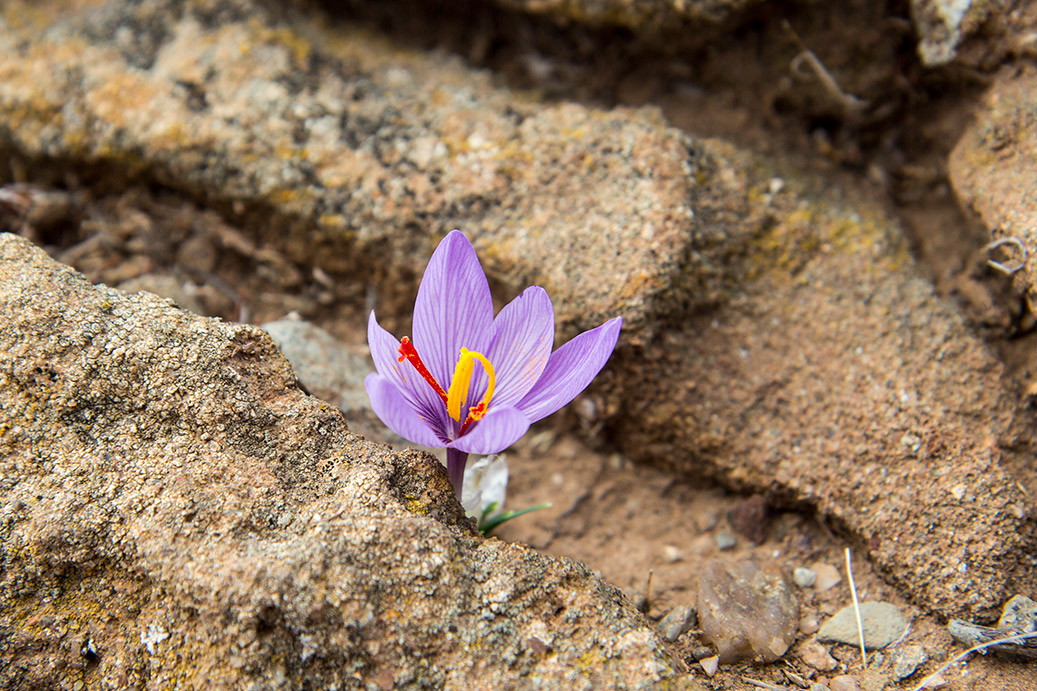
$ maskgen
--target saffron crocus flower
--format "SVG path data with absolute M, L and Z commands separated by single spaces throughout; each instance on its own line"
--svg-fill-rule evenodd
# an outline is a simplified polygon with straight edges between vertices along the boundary
M 447 234 L 432 256 L 419 287 L 413 315 L 413 338 L 398 340 L 379 325 L 372 310 L 367 334 L 376 370 L 364 381 L 374 412 L 394 433 L 418 445 L 447 448 L 448 474 L 460 499 L 467 454 L 497 454 L 518 440 L 532 424 L 563 407 L 589 384 L 613 352 L 623 321 L 618 317 L 580 335 L 553 352 L 554 310 L 546 291 L 537 285 L 527 288 L 495 317 L 488 283 L 472 245 L 459 230 Z

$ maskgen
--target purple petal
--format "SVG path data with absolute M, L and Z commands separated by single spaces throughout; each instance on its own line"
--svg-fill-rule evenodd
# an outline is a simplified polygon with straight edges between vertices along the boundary
M 446 407 L 441 398 L 432 387 L 418 372 L 409 361 L 398 362 L 397 358 L 400 341 L 378 324 L 373 310 L 369 318 L 368 331 L 368 342 L 377 372 L 397 388 L 400 393 L 423 418 L 437 421 L 437 429 L 441 434 L 452 421 L 448 422 Z
M 468 453 L 483 454 L 492 454 L 503 450 L 515 443 L 528 429 L 530 422 L 521 411 L 514 407 L 493 407 L 484 418 L 473 424 L 470 430 L 449 445 L 454 448 Z
M 413 342 L 430 372 L 445 389 L 449 389 L 451 376 L 458 361 L 461 347 L 484 353 L 492 335 L 493 305 L 487 280 L 472 245 L 461 232 L 455 230 L 448 234 L 436 249 L 426 269 L 417 294 L 413 318 Z
M 440 438 L 428 421 L 423 419 L 395 385 L 386 377 L 372 372 L 365 378 L 365 386 L 374 412 L 385 425 L 399 436 L 413 443 L 430 447 L 441 447 L 446 445 L 446 440 Z
M 531 423 L 546 417 L 564 406 L 584 390 L 608 360 L 615 347 L 622 324 L 622 317 L 617 317 L 592 330 L 582 333 L 561 347 L 552 354 L 547 366 L 539 380 L 517 405 L 529 419 Z
M 492 402 L 493 406 L 513 406 L 527 394 L 541 376 L 550 358 L 554 337 L 554 315 L 552 303 L 545 290 L 538 286 L 532 286 L 524 291 L 514 300 L 503 308 L 494 321 L 495 335 L 486 355 L 495 369 L 496 389 Z M 476 379 L 476 384 L 482 384 L 481 389 L 473 384 L 473 392 L 478 391 L 480 397 L 485 390 L 484 378 Z

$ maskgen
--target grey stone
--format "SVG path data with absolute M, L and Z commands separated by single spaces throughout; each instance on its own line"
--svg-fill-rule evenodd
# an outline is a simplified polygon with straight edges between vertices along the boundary
M 786 652 L 795 638 L 798 616 L 798 601 L 779 570 L 772 568 L 761 569 L 755 562 L 745 561 L 730 565 L 718 560 L 712 560 L 704 567 L 699 580 L 698 605 L 699 621 L 705 637 L 716 647 L 721 662 L 725 664 L 743 660 L 766 663 L 776 660 Z
M 887 602 L 864 602 L 859 605 L 866 650 L 881 650 L 902 637 L 907 632 L 908 622 L 896 606 Z M 822 625 L 817 634 L 817 640 L 824 643 L 841 643 L 859 647 L 858 627 L 853 605 L 843 608 Z
M 300 382 L 309 393 L 338 407 L 345 415 L 351 430 L 373 440 L 404 446 L 411 445 L 387 429 L 377 418 L 371 409 L 364 385 L 364 379 L 374 368 L 365 346 L 362 350 L 350 348 L 316 325 L 300 320 L 284 319 L 262 325 L 291 364 Z
M 916 673 L 920 666 L 926 663 L 929 657 L 924 647 L 920 645 L 915 644 L 898 647 L 891 654 L 892 677 L 896 682 L 910 677 Z
M 736 546 L 737 542 L 736 536 L 730 532 L 726 531 L 722 531 L 715 534 L 714 539 L 715 546 L 720 551 L 727 551 L 732 549 Z
M 801 588 L 808 588 L 813 586 L 817 581 L 817 573 L 810 569 L 805 567 L 796 567 L 793 572 L 793 579 L 797 586 Z
M 676 641 L 679 637 L 692 628 L 697 624 L 697 616 L 694 608 L 687 605 L 678 605 L 672 609 L 659 623 L 656 628 L 660 635 L 666 640 L 671 642 Z
M 1025 596 L 1016 594 L 1006 602 L 998 622 L 998 628 L 1010 628 L 1022 632 L 1037 631 L 1037 602 Z
M 90 640 L 99 654 L 89 682 L 103 688 L 408 688 L 427 687 L 504 688 L 520 680 L 522 688 L 645 689 L 676 682 L 679 674 L 646 620 L 613 588 L 570 559 L 546 557 L 526 547 L 477 537 L 458 504 L 441 464 L 417 450 L 397 453 L 349 433 L 338 410 L 296 389 L 295 377 L 264 330 L 191 315 L 148 293 L 127 294 L 91 283 L 22 239 L 0 233 L 0 505 L 7 507 L 0 534 L 5 561 L 0 576 L 0 630 L 6 631 L 4 657 L 19 663 L 0 668 L 0 687 L 56 688 L 83 666 L 80 641 Z M 529 652 L 534 637 L 551 655 Z

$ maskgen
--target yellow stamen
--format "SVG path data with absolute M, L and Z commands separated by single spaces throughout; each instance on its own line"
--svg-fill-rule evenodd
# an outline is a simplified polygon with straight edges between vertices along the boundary
M 461 355 L 454 372 L 450 387 L 447 393 L 447 405 L 448 413 L 455 421 L 460 421 L 462 405 L 467 398 L 476 360 L 480 363 L 486 372 L 489 380 L 487 389 L 479 404 L 471 408 L 468 416 L 477 421 L 483 416 L 494 393 L 495 385 L 495 371 L 489 360 L 480 353 L 461 348 Z

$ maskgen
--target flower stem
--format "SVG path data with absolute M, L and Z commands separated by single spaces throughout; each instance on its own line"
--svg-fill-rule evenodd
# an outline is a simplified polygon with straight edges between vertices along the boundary
M 447 446 L 447 464 L 449 477 L 454 487 L 456 497 L 460 502 L 462 494 L 462 486 L 464 477 L 464 473 L 468 457 L 468 453 Z

